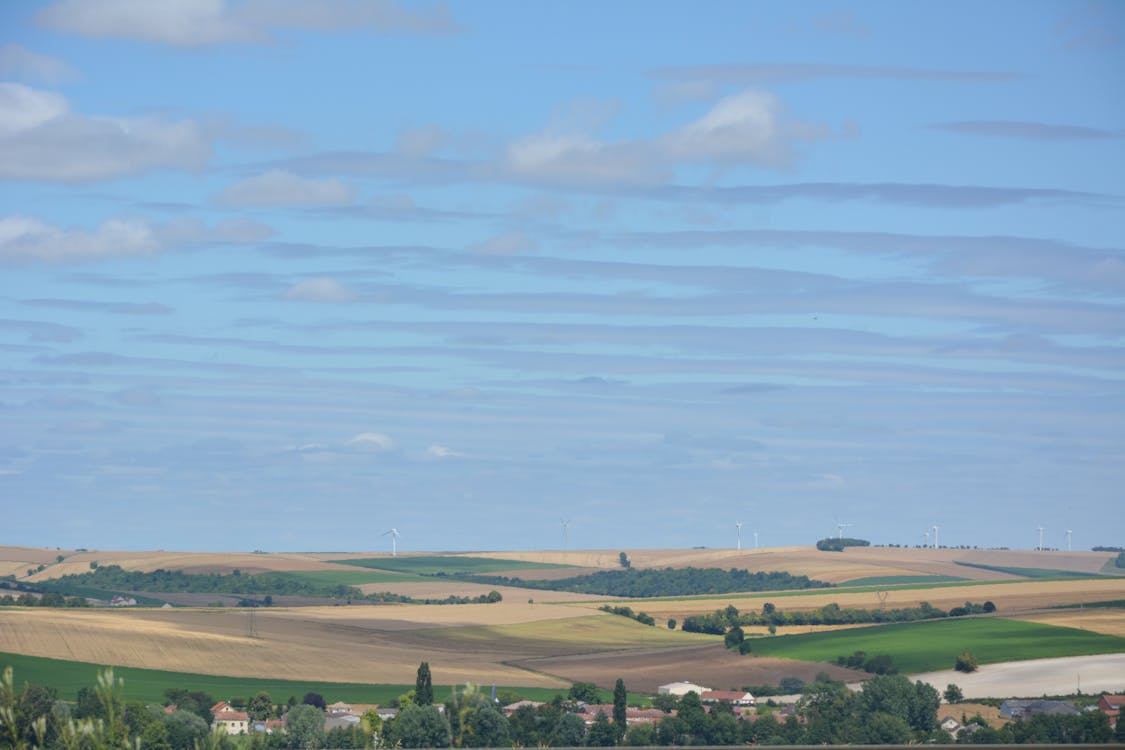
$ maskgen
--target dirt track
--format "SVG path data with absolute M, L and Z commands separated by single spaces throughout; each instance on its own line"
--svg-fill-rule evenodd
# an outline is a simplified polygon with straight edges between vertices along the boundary
M 927 682 L 942 692 L 951 683 L 958 685 L 966 698 L 1006 697 L 1015 696 L 1032 698 L 1047 695 L 1071 695 L 1080 687 L 1082 692 L 1087 694 L 1105 691 L 1116 693 L 1125 692 L 1125 653 L 1114 654 L 1043 659 L 984 665 L 977 673 L 967 674 L 949 670 L 912 675 L 911 679 Z

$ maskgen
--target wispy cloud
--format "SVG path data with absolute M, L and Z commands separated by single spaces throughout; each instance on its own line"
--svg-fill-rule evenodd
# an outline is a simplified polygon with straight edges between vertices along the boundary
M 940 123 L 931 127 L 967 135 L 971 135 L 1039 140 L 1062 140 L 1120 138 L 1125 136 L 1125 131 L 1114 131 L 1083 126 L 1052 124 L 1028 121 L 982 120 L 969 120 Z
M 1020 77 L 1015 73 L 1000 71 L 967 71 L 883 66 L 813 63 L 748 63 L 744 64 L 706 64 L 657 68 L 650 71 L 649 75 L 657 80 L 706 82 L 719 85 L 736 86 L 755 86 L 829 79 L 886 79 L 981 82 L 1009 80 Z
M 351 187 L 336 179 L 311 179 L 300 177 L 288 171 L 274 169 L 259 175 L 246 178 L 227 187 L 219 194 L 218 201 L 225 205 L 237 207 L 266 206 L 318 206 L 347 205 L 353 201 L 354 193 Z
M 0 45 L 0 76 L 12 79 L 29 80 L 50 84 L 55 84 L 78 77 L 77 71 L 65 62 L 55 57 L 36 52 L 18 44 L 9 43 Z
M 273 29 L 293 28 L 331 31 L 360 28 L 389 33 L 443 34 L 456 31 L 457 27 L 444 5 L 418 10 L 406 7 L 393 0 L 344 0 L 323 4 L 312 4 L 286 0 L 249 0 L 239 3 L 222 0 L 203 0 L 157 5 L 131 0 L 59 0 L 37 14 L 39 23 L 54 30 L 95 38 L 129 39 L 181 47 L 194 47 L 232 43 L 268 43 L 274 41 Z
M 189 120 L 173 121 L 157 118 L 90 116 L 71 111 L 67 100 L 59 94 L 35 89 L 16 83 L 0 83 L 0 179 L 87 182 L 135 174 L 158 168 L 199 170 L 211 157 L 211 145 L 198 124 Z
M 506 232 L 492 237 L 484 241 L 470 245 L 470 251 L 486 255 L 513 255 L 532 252 L 538 249 L 538 242 L 530 236 L 522 232 Z
M 166 305 L 154 302 L 140 303 L 118 302 L 106 302 L 86 300 L 52 299 L 28 299 L 21 300 L 21 304 L 36 307 L 41 307 L 122 315 L 139 315 L 144 316 L 169 314 L 174 311 Z
M 282 295 L 285 299 L 298 301 L 335 303 L 350 302 L 357 300 L 360 296 L 333 278 L 324 277 L 304 280 L 293 285 Z
M 169 248 L 201 243 L 237 244 L 265 239 L 272 231 L 267 225 L 247 220 L 233 220 L 219 223 L 211 229 L 195 219 L 184 219 L 163 223 L 156 223 L 144 218 L 128 218 L 107 220 L 94 229 L 62 228 L 48 223 L 36 217 L 22 216 L 0 217 L 0 261 L 63 263 L 99 261 L 112 258 L 150 256 Z

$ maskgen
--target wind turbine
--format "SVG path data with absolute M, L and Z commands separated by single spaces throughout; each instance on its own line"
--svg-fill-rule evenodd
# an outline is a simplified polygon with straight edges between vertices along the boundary
M 928 548 L 930 545 L 930 532 L 931 531 L 927 530 L 923 532 L 925 541 L 924 546 Z
M 385 533 L 381 536 L 392 535 L 392 557 L 397 556 L 397 540 L 399 533 L 396 528 L 392 528 Z
M 845 528 L 849 527 L 854 524 L 849 523 L 839 522 L 837 524 L 838 538 L 842 538 L 842 535 Z
M 936 549 L 938 548 L 938 536 L 939 526 L 937 525 L 932 526 L 933 538 L 933 548 Z
M 758 542 L 758 537 L 759 535 L 757 530 L 756 529 L 753 533 L 754 539 L 754 549 L 758 549 L 759 545 Z
M 737 521 L 735 524 L 737 531 L 737 549 L 741 551 L 741 529 L 743 524 L 741 521 Z
M 560 522 L 562 529 L 563 533 L 563 537 L 564 543 L 563 548 L 564 554 L 567 550 L 568 544 L 568 528 L 570 521 L 570 519 L 560 518 Z
M 1044 528 L 1041 524 L 1037 529 L 1039 533 L 1039 541 L 1038 550 L 1042 552 L 1044 548 L 1043 545 L 1043 540 Z
M 1068 529 L 1065 533 L 1066 538 L 1067 550 L 1068 552 L 1072 551 L 1072 544 L 1071 546 L 1072 538 L 1072 530 Z

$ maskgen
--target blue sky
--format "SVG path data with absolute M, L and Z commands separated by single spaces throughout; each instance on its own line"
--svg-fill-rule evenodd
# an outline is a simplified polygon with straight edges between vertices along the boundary
M 290 2 L 286 0 L 58 0 L 0 5 L 0 451 L 1 543 L 67 547 L 265 550 L 382 549 L 393 526 L 404 550 L 561 548 L 566 518 L 570 548 L 734 547 L 738 520 L 765 545 L 808 544 L 848 522 L 848 533 L 880 543 L 917 544 L 935 523 L 945 544 L 1033 548 L 1042 524 L 1047 546 L 1125 544 L 1125 5 L 1116 2 L 762 3 Z

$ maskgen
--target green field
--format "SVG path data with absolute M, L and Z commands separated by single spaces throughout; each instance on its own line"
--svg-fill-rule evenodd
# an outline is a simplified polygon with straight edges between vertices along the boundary
M 248 697 L 264 690 L 276 701 L 283 702 L 293 695 L 299 700 L 308 692 L 317 692 L 330 703 L 339 700 L 351 703 L 368 703 L 386 705 L 398 696 L 412 689 L 414 685 L 342 683 L 229 677 L 135 668 L 114 667 L 114 675 L 124 679 L 124 692 L 127 700 L 161 704 L 166 688 L 179 688 L 210 693 L 218 701 L 237 696 Z M 17 687 L 29 682 L 56 688 L 62 700 L 76 700 L 78 688 L 96 685 L 96 675 L 103 665 L 5 653 L 0 652 L 0 669 L 11 665 Z M 526 699 L 548 701 L 565 690 L 527 687 L 513 688 L 498 687 L 498 690 L 511 690 Z M 435 698 L 442 700 L 451 693 L 452 687 L 435 685 Z
M 415 556 L 417 557 L 367 558 L 337 560 L 333 562 L 367 568 L 423 575 L 453 575 L 463 573 L 493 573 L 509 571 L 539 569 L 570 568 L 574 566 L 480 557 L 444 556 Z
M 795 635 L 755 638 L 752 642 L 752 652 L 757 655 L 790 658 L 808 661 L 835 662 L 837 657 L 849 655 L 858 650 L 865 651 L 868 655 L 889 654 L 900 672 L 909 673 L 951 669 L 958 654 L 966 650 L 975 654 L 981 664 L 1042 658 L 1125 652 L 1125 638 L 1095 633 L 1078 629 L 996 618 L 958 618 L 910 623 L 901 623 Z
M 353 570 L 284 571 L 260 574 L 256 577 L 283 580 L 293 580 L 321 586 L 334 586 L 338 585 L 353 586 L 374 583 L 396 583 L 425 581 L 429 579 L 416 575 L 371 569 L 367 570 L 359 569 Z
M 856 586 L 874 586 L 937 583 L 945 583 L 967 581 L 963 577 L 940 575 L 892 575 L 890 576 L 876 576 L 854 579 L 836 585 L 840 588 L 848 588 Z
M 1010 574 L 1033 579 L 1062 579 L 1085 578 L 1097 578 L 1102 577 L 1096 574 L 1074 571 L 1051 569 L 995 566 L 983 564 L 954 561 L 958 565 L 978 569 Z

